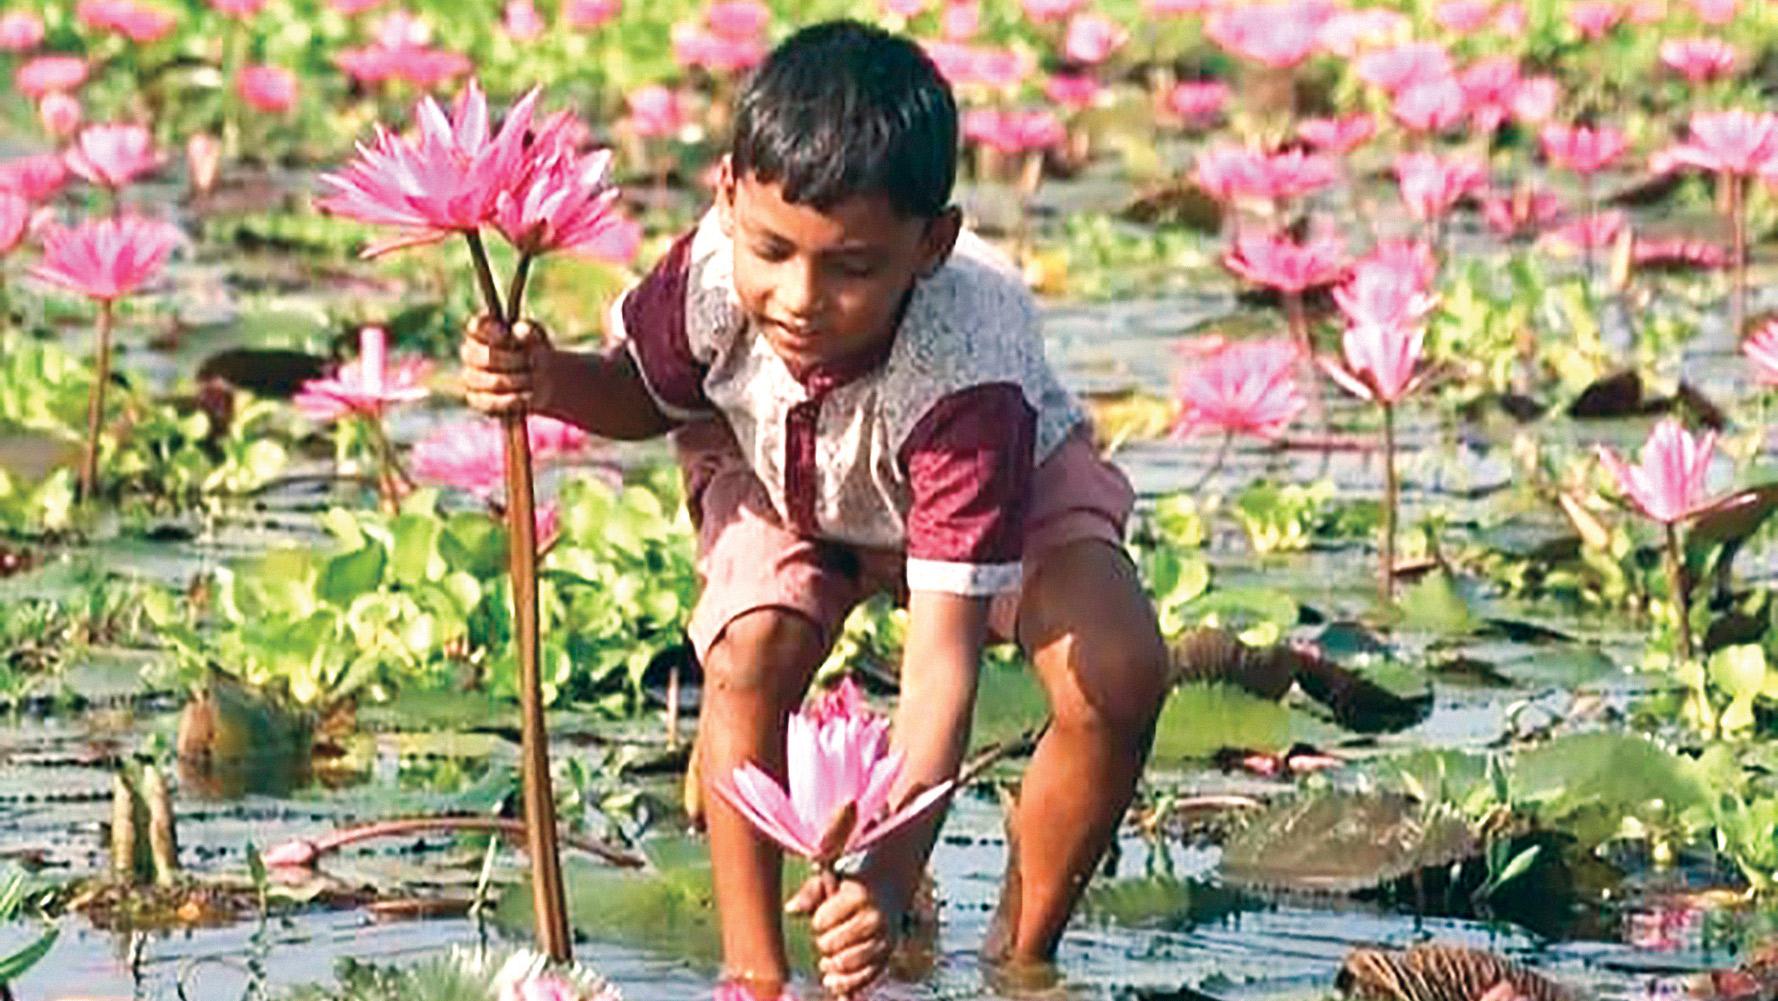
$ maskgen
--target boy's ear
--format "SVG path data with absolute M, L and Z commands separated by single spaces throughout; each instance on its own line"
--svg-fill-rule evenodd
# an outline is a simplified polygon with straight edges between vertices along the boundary
M 962 214 L 956 206 L 946 208 L 929 222 L 922 237 L 921 258 L 919 273 L 922 277 L 930 277 L 943 265 L 950 255 L 960 234 L 962 223 Z
M 721 229 L 726 237 L 733 239 L 733 206 L 735 194 L 735 179 L 733 171 L 731 154 L 724 154 L 719 162 L 716 179 L 716 202 Z

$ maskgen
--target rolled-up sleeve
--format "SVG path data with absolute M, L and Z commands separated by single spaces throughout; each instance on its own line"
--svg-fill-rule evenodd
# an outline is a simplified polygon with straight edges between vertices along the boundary
M 612 306 L 610 320 L 612 331 L 633 357 L 648 391 L 664 415 L 683 422 L 708 414 L 712 408 L 702 385 L 708 367 L 694 355 L 688 325 L 688 287 L 690 282 L 692 233 L 681 237 L 641 282 L 624 293 Z
M 991 383 L 962 389 L 939 400 L 915 425 L 900 450 L 912 495 L 907 521 L 907 582 L 910 590 L 984 596 L 1017 588 L 1021 583 L 1023 543 L 1034 461 L 1033 456 L 1037 414 L 1016 383 Z

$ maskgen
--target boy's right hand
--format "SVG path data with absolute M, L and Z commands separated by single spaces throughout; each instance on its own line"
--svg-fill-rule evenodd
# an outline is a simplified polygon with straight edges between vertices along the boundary
M 487 313 L 480 313 L 467 322 L 459 357 L 464 367 L 463 379 L 468 405 L 481 413 L 495 415 L 535 410 L 543 396 L 547 360 L 554 350 L 544 329 L 532 321 L 521 319 L 508 334 L 501 323 Z

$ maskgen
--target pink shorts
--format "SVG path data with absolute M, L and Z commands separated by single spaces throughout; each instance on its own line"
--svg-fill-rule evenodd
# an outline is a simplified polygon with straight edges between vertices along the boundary
M 703 586 L 688 627 L 691 642 L 701 661 L 732 620 L 757 609 L 776 608 L 797 612 L 819 628 L 824 645 L 832 644 L 853 606 L 877 592 L 886 592 L 905 602 L 905 554 L 900 551 L 866 548 L 802 536 L 782 523 L 765 488 L 745 462 L 726 423 L 716 420 L 684 426 L 672 434 L 685 481 L 688 507 L 698 531 L 698 569 Z M 1134 492 L 1123 473 L 1098 455 L 1085 429 L 1068 437 L 1034 472 L 1032 501 L 1027 519 L 1024 559 L 1028 570 L 1047 550 L 1083 539 L 1098 539 L 1121 547 L 1126 523 L 1134 505 Z M 990 607 L 990 629 L 997 641 L 1015 638 L 1020 592 L 1008 591 L 995 596 Z

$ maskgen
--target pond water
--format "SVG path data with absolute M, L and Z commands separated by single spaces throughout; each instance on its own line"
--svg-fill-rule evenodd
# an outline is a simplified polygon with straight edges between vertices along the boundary
M 1128 828 L 1098 891 L 1125 889 L 1138 905 L 1087 907 L 1064 943 L 1060 984 L 1036 989 L 997 984 L 974 958 L 996 895 L 1005 848 L 998 805 L 986 790 L 960 798 L 933 859 L 942 925 L 931 970 L 917 982 L 884 987 L 882 998 L 1222 999 L 1323 997 L 1350 947 L 1437 939 L 1498 949 L 1608 998 L 1643 998 L 1685 972 L 1731 963 L 1694 934 L 1656 957 L 1625 941 L 1615 914 L 1580 922 L 1582 938 L 1553 941 L 1514 925 L 1416 916 L 1410 906 L 1333 898 L 1245 896 L 1217 887 L 1217 848 L 1171 840 L 1159 849 Z M 512 929 L 462 913 L 483 865 L 480 852 L 435 834 L 348 851 L 323 863 L 319 885 L 337 893 L 368 886 L 386 896 L 448 898 L 451 913 L 422 919 L 355 906 L 279 905 L 264 924 L 250 914 L 218 927 L 117 933 L 71 916 L 50 958 L 13 986 L 18 998 L 232 999 L 264 996 L 331 977 L 341 959 L 402 962 L 480 940 L 516 942 Z M 462 808 L 483 780 L 515 765 L 514 715 L 456 739 L 401 734 L 398 720 L 354 744 L 352 768 L 318 777 L 255 775 L 235 785 L 176 775 L 182 861 L 197 875 L 243 874 L 246 848 L 393 814 Z M 0 856 L 26 859 L 56 880 L 99 874 L 107 865 L 101 829 L 110 816 L 111 762 L 150 741 L 171 741 L 177 707 L 140 691 L 138 657 L 123 652 L 71 668 L 68 684 L 88 700 L 79 709 L 27 715 L 0 729 Z M 1046 305 L 1050 355 L 1070 385 L 1083 391 L 1169 391 L 1177 337 L 1236 311 L 1235 298 L 1221 284 L 1198 293 L 1157 299 Z M 1411 748 L 1489 748 L 1568 718 L 1584 701 L 1599 720 L 1611 720 L 1654 681 L 1618 672 L 1594 680 L 1582 692 L 1528 670 L 1483 680 L 1435 675 L 1431 714 L 1407 731 L 1345 740 L 1333 749 L 1355 760 Z M 1490 500 L 1515 478 L 1504 436 L 1437 416 L 1430 407 L 1403 415 L 1405 521 L 1435 506 L 1457 522 L 1487 519 Z M 173 581 L 281 540 L 319 539 L 314 513 L 334 494 L 303 484 L 272 492 L 255 513 L 201 526 L 190 541 L 109 543 L 98 555 L 109 571 Z M 1209 546 L 1218 586 L 1281 585 L 1328 622 L 1354 619 L 1370 610 L 1375 587 L 1371 559 L 1354 546 L 1259 558 L 1221 522 Z M 275 260 L 204 260 L 180 268 L 172 300 L 193 329 L 173 351 L 148 351 L 145 330 L 125 329 L 122 363 L 166 386 L 208 354 L 235 341 L 242 274 L 275 273 Z M 1331 394 L 1326 403 L 1339 448 L 1233 446 L 1205 490 L 1231 492 L 1262 473 L 1285 483 L 1329 476 L 1349 495 L 1374 495 L 1381 480 L 1369 413 Z M 1439 645 L 1439 654 L 1521 666 L 1592 650 L 1623 666 L 1640 656 L 1641 632 L 1622 616 L 1588 617 L 1563 608 L 1496 601 L 1488 612 L 1557 631 L 1561 639 L 1474 638 Z M 696 997 L 710 988 L 710 957 L 693 943 L 643 943 L 594 931 L 575 950 L 637 1001 Z M 1147 499 L 1200 478 L 1218 450 L 1215 441 L 1130 441 L 1118 457 Z M 1207 767 L 1154 769 L 1148 786 L 1174 793 L 1278 793 L 1288 784 Z M 1727 400 L 1745 389 L 1733 352 L 1719 330 L 1694 343 L 1682 364 L 1685 377 Z M 1633 444 L 1647 422 L 1586 424 L 1552 416 L 1538 431 L 1546 439 Z M 314 289 L 255 294 L 255 310 L 313 315 Z M 424 409 L 394 422 L 395 437 L 412 441 L 443 417 Z M 1765 580 L 1775 572 L 1769 545 L 1743 555 L 1740 572 Z M 657 752 L 659 735 L 639 726 L 615 729 L 609 739 Z M 606 752 L 582 737 L 558 738 L 557 760 Z M 1095 203 L 1091 183 L 1045 194 L 1070 208 Z M 492 871 L 499 886 L 519 879 L 522 856 L 505 850 Z M 1405 631 L 1393 637 L 1406 651 L 1429 648 L 1436 638 Z M 662 805 L 677 802 L 672 784 L 661 778 L 648 788 Z M 32 931 L 22 925 L 0 934 L 0 953 Z M 329 292 L 377 301 L 374 287 Z M 1537 519 L 1519 519 L 1512 530 L 1536 534 Z M 666 806 L 658 827 L 671 831 L 675 814 Z M 1710 882 L 1712 873 L 1661 876 Z

